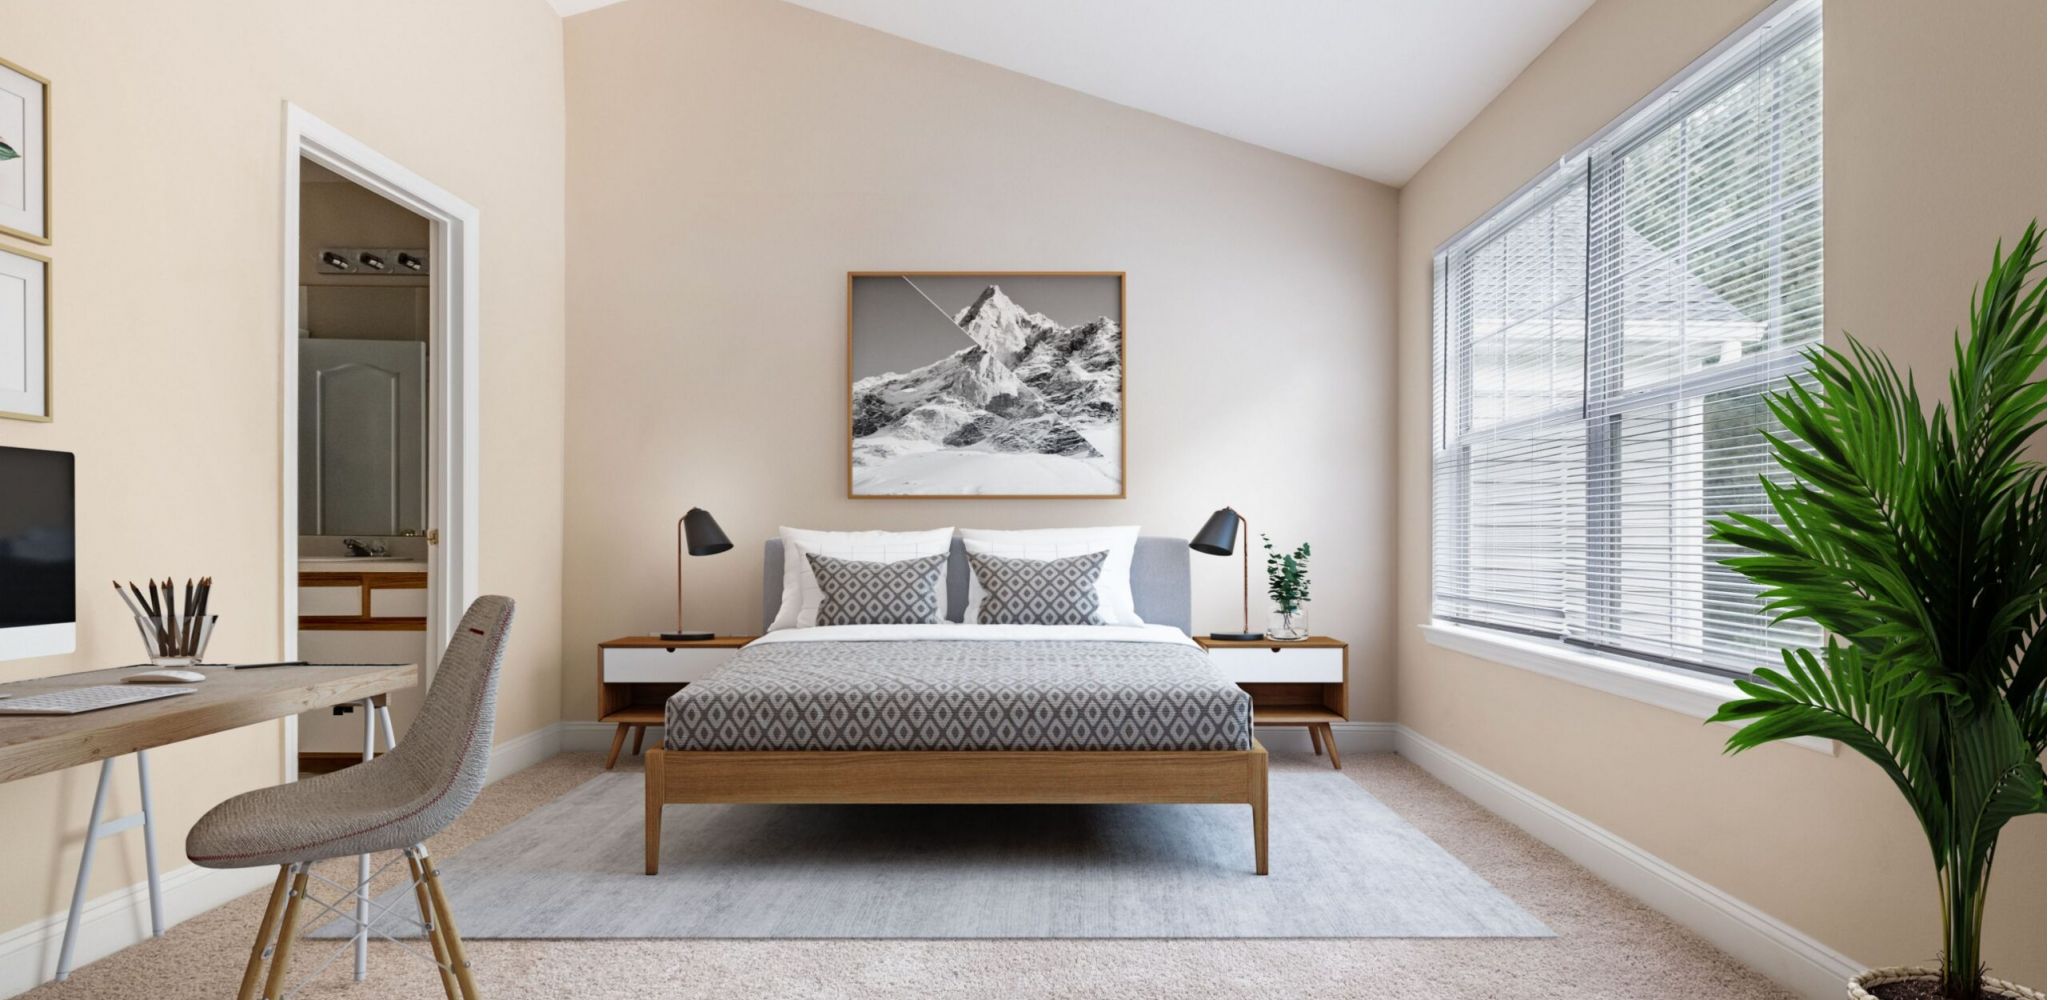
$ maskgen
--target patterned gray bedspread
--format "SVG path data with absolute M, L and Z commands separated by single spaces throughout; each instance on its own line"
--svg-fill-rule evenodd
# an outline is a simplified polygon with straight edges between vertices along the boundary
M 745 647 L 724 668 L 674 694 L 666 705 L 666 747 L 675 750 L 1238 750 L 1250 747 L 1250 698 L 1222 677 L 1199 648 L 1172 644 L 1110 641 L 989 641 L 903 640 L 778 643 Z

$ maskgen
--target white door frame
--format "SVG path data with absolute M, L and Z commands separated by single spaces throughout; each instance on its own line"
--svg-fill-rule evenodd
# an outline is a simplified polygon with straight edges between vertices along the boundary
M 298 657 L 299 438 L 297 432 L 299 397 L 299 266 L 301 158 L 308 159 L 430 220 L 431 327 L 429 353 L 429 440 L 428 487 L 428 528 L 438 532 L 439 544 L 428 545 L 429 579 L 428 654 L 444 649 L 450 632 L 478 593 L 479 399 L 479 211 L 473 206 L 287 100 L 284 105 L 281 368 L 281 660 Z M 297 779 L 297 717 L 287 716 L 284 734 L 284 781 Z

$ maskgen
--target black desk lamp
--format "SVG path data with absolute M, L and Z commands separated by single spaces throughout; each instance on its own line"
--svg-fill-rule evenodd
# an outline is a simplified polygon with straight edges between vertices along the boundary
M 661 639 L 677 641 L 695 641 L 713 638 L 715 633 L 707 631 L 687 631 L 683 630 L 682 579 L 683 556 L 686 549 L 690 557 L 712 555 L 730 550 L 733 546 L 711 515 L 700 508 L 693 507 L 679 519 L 677 527 L 677 567 L 676 576 L 677 598 L 676 631 L 661 633 Z
M 1233 554 L 1241 527 L 1249 529 L 1247 520 L 1233 509 L 1226 507 L 1212 514 L 1202 528 L 1190 542 L 1190 548 L 1201 553 L 1222 556 Z M 1238 633 L 1214 632 L 1209 634 L 1210 639 L 1232 641 L 1255 641 L 1263 638 L 1263 634 L 1249 631 L 1249 544 L 1243 554 L 1243 631 Z

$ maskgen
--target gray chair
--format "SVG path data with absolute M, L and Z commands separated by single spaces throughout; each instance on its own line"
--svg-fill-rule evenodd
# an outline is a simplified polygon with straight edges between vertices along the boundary
M 407 738 L 375 760 L 294 783 L 260 789 L 229 799 L 205 814 L 189 832 L 185 851 L 196 865 L 211 868 L 281 866 L 238 992 L 238 1000 L 251 1000 L 265 957 L 272 958 L 261 996 L 274 1000 L 282 995 L 311 865 L 322 860 L 403 850 L 420 914 L 421 929 L 430 943 L 448 998 L 475 1000 L 479 995 L 425 841 L 449 825 L 474 801 L 485 781 L 492 739 L 499 670 L 515 604 L 509 597 L 485 596 L 473 603 L 456 629 Z

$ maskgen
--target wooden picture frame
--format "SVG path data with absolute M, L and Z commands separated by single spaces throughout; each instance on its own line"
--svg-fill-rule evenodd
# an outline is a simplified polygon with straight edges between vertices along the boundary
M 1128 496 L 1127 277 L 1124 271 L 903 270 L 847 272 L 846 496 L 850 499 L 1122 499 Z M 978 346 L 982 351 L 974 372 L 952 372 L 948 385 L 973 385 L 920 416 L 892 401 L 914 397 L 921 386 L 937 380 L 940 368 Z M 990 359 L 983 337 L 1009 333 L 1008 356 Z M 1107 392 L 1112 339 L 1115 392 Z M 1029 382 L 1008 368 L 1032 369 Z M 1000 286 L 1020 289 L 1014 301 Z
M 0 59 L 0 141 L 16 154 L 0 161 L 0 233 L 46 247 L 51 243 L 49 180 L 50 80 L 4 59 Z M 6 187 L 19 185 L 22 205 L 14 206 L 6 196 Z M 11 96 L 19 100 L 18 107 L 6 99 Z
M 11 381 L 0 377 L 0 418 L 42 422 L 51 422 L 53 386 L 52 362 L 53 342 L 51 313 L 53 264 L 50 258 L 16 248 L 0 246 L 0 376 L 10 371 L 9 354 L 19 358 L 22 380 L 18 388 L 7 384 Z

